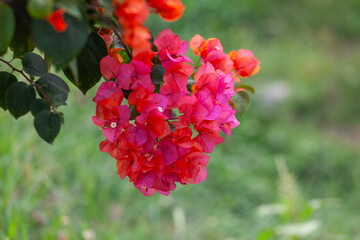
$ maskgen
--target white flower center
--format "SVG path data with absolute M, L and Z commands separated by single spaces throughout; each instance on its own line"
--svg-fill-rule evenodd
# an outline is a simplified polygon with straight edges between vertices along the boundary
M 163 109 L 160 107 L 158 107 L 158 111 L 161 112 L 163 112 Z
M 220 47 L 216 46 L 215 48 L 216 50 L 220 50 Z
M 110 125 L 111 128 L 116 128 L 117 127 L 117 123 L 116 122 L 112 122 Z

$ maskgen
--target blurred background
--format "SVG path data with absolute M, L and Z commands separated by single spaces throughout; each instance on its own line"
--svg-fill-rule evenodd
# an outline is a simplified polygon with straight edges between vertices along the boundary
M 249 110 L 240 120 L 241 124 L 225 142 L 218 146 L 210 156 L 207 180 L 197 185 L 180 186 L 168 197 L 157 194 L 146 198 L 125 179 L 121 180 L 117 174 L 115 160 L 98 150 L 98 144 L 103 138 L 101 131 L 90 122 L 96 106 L 91 101 L 95 91 L 90 91 L 85 97 L 73 86 L 67 106 L 60 109 L 65 115 L 65 124 L 53 146 L 47 144 L 38 137 L 34 129 L 31 115 L 16 120 L 0 109 L 0 239 L 87 239 L 126 239 L 183 240 L 294 239 L 343 240 L 360 239 L 360 100 L 360 2 L 356 0 L 298 0 L 294 1 L 274 0 L 195 0 L 183 0 L 187 9 L 179 22 L 165 23 L 157 16 L 150 17 L 146 24 L 154 35 L 169 27 L 183 39 L 188 40 L 197 33 L 205 38 L 216 37 L 220 39 L 226 52 L 243 48 L 252 50 L 261 63 L 261 71 L 243 82 L 257 88 Z

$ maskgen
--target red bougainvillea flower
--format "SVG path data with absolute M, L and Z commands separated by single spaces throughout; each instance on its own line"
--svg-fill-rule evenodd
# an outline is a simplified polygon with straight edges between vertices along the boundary
M 120 62 L 116 59 L 108 55 L 108 56 L 105 57 L 101 59 L 100 64 L 100 71 L 104 78 L 108 79 L 106 80 L 111 80 L 111 79 L 116 77 L 117 75 L 118 70 L 120 66 Z
M 96 95 L 93 100 L 96 104 L 96 115 L 92 118 L 94 123 L 101 128 L 106 139 L 100 143 L 100 151 L 109 153 L 117 162 L 118 175 L 122 178 L 128 177 L 130 182 L 145 196 L 150 196 L 157 192 L 164 195 L 168 195 L 180 184 L 196 184 L 205 180 L 207 174 L 206 167 L 209 157 L 203 153 L 211 153 L 216 145 L 224 141 L 220 134 L 221 130 L 228 136 L 239 123 L 235 117 L 236 111 L 228 104 L 234 93 L 233 62 L 227 54 L 223 53 L 223 49 L 219 40 L 214 38 L 206 41 L 199 36 L 195 36 L 192 41 L 192 48 L 195 54 L 201 57 L 203 63 L 194 75 L 195 84 L 191 87 L 193 91 L 190 96 L 187 86 L 189 77 L 193 74 L 194 67 L 189 64 L 190 60 L 185 54 L 188 48 L 188 42 L 184 41 L 168 29 L 160 33 L 153 42 L 159 51 L 153 52 L 148 49 L 143 51 L 138 49 L 133 50 L 133 57 L 130 63 L 120 63 L 117 59 L 109 55 L 101 60 L 100 69 L 104 77 L 109 80 L 101 84 Z M 164 84 L 152 82 L 151 75 L 155 63 L 165 70 L 162 78 Z M 130 29 L 141 25 L 140 17 Z M 120 104 L 126 94 L 128 106 Z M 123 13 L 124 8 L 116 14 L 132 14 L 129 12 Z M 173 1 L 160 1 L 168 4 Z
M 182 15 L 185 9 L 185 7 L 181 1 L 182 0 L 146 0 L 149 6 L 154 9 L 155 12 L 160 14 L 161 18 L 162 18 L 166 21 L 175 21 L 179 19 Z
M 155 86 L 152 84 L 150 76 L 151 70 L 148 65 L 141 61 L 136 60 L 132 60 L 132 62 L 128 64 L 121 64 L 119 67 L 117 74 L 116 81 L 119 86 L 123 89 L 125 90 L 129 90 L 130 88 L 130 84 L 132 90 L 136 89 L 138 85 L 140 85 L 148 89 L 152 92 L 155 90 Z
M 67 27 L 67 23 L 64 20 L 63 15 L 65 14 L 65 10 L 63 9 L 60 9 L 53 11 L 50 16 L 49 15 L 46 19 L 53 27 L 56 31 L 60 33 L 66 31 Z
M 99 126 L 103 131 L 105 138 L 111 142 L 115 142 L 119 137 L 123 129 L 129 125 L 130 113 L 129 108 L 126 106 L 118 106 L 110 112 L 114 113 L 112 117 L 108 117 L 108 119 L 104 120 L 96 116 L 92 117 L 92 119 L 95 125 Z
M 187 62 L 193 63 L 188 56 L 183 55 L 188 51 L 188 42 L 183 40 L 179 38 L 179 36 L 174 34 L 169 28 L 159 33 L 157 37 L 154 41 L 154 45 L 158 48 L 158 52 L 159 58 L 161 62 L 165 69 L 170 69 L 174 63 Z
M 236 52 L 237 51 L 232 51 L 228 54 L 234 63 L 234 69 L 235 71 L 240 77 L 245 78 L 252 75 L 256 74 L 260 69 L 259 63 L 260 65 L 260 63 L 257 58 L 255 58 L 252 51 L 244 49 L 240 49 Z

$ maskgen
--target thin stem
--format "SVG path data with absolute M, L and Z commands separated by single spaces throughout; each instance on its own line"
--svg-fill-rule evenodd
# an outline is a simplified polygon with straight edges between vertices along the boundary
M 118 26 L 108 17 L 103 15 L 104 14 L 98 13 L 99 15 L 99 19 L 100 19 L 104 20 L 110 29 L 113 30 L 114 33 L 120 42 L 128 56 L 130 60 L 132 59 L 132 55 L 128 48 L 127 47 L 119 33 L 120 31 Z M 89 5 L 87 5 L 87 8 L 92 10 L 95 6 L 95 10 L 97 6 Z
M 12 72 L 16 72 L 20 73 L 29 83 L 31 87 L 32 86 L 36 88 L 39 92 L 51 106 L 51 107 L 55 114 L 56 112 L 56 108 L 52 102 L 51 98 L 45 93 L 41 86 L 35 83 L 27 76 L 25 74 L 23 71 L 16 68 L 12 65 L 11 64 L 11 63 L 6 61 L 6 60 L 0 58 L 0 61 L 8 65 L 12 70 Z
M 126 46 L 118 32 L 114 29 L 112 28 L 113 31 L 119 40 L 121 44 L 126 52 L 130 60 L 132 59 L 132 55 Z
M 200 57 L 197 62 L 195 68 L 196 70 L 199 66 L 197 65 L 199 65 L 201 58 L 202 57 Z

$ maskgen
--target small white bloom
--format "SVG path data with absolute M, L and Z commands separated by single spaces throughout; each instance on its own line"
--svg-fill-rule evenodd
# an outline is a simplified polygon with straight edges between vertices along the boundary
M 115 122 L 113 122 L 110 124 L 111 128 L 116 128 L 117 127 L 117 123 Z
M 160 107 L 158 107 L 159 112 L 163 112 L 163 109 Z

